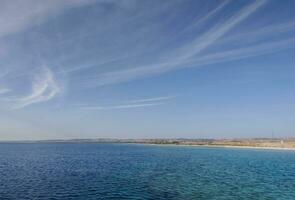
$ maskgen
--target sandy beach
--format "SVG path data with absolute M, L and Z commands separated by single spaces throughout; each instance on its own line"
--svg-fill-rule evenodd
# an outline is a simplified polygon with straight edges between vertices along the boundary
M 250 149 L 267 150 L 271 150 L 288 151 L 295 151 L 295 148 L 285 147 L 264 147 L 246 146 L 239 146 L 221 145 L 200 145 L 194 144 L 190 145 L 184 144 L 161 144 L 143 143 L 135 143 L 133 144 L 148 145 L 163 146 L 163 147 L 167 146 L 171 147 L 198 147 L 215 148 L 229 148 L 246 149 Z

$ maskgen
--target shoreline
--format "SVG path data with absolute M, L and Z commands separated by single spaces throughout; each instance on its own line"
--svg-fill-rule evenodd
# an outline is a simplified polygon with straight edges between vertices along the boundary
M 236 149 L 248 149 L 269 150 L 290 151 L 295 151 L 295 147 L 277 147 L 257 146 L 249 146 L 225 145 L 221 145 L 215 144 L 217 145 L 203 144 L 175 144 L 169 143 L 165 144 L 155 143 L 135 142 L 123 142 L 125 141 L 119 142 L 113 142 L 109 141 L 109 142 L 89 141 L 0 141 L 0 145 L 3 144 L 46 144 L 50 143 L 59 144 L 124 144 L 143 145 L 167 147 L 194 147 L 215 148 L 226 148 L 231 149 L 229 148 Z
M 229 148 L 238 149 L 250 149 L 267 150 L 274 150 L 285 151 L 283 150 L 290 151 L 295 151 L 295 148 L 285 147 L 264 147 L 246 146 L 240 146 L 222 145 L 199 145 L 195 144 L 191 145 L 179 144 L 162 144 L 144 143 L 128 143 L 131 144 L 148 145 L 162 146 L 177 147 L 197 147 L 214 148 L 226 148 L 231 149 Z

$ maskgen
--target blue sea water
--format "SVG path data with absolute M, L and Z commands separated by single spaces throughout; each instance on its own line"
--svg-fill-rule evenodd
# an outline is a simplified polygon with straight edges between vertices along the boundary
M 260 150 L 246 149 L 209 148 L 191 147 L 177 147 L 125 144 L 98 144 L 68 143 L 64 144 L 52 143 L 36 144 L 0 144 L 0 199 L 123 199 L 139 200 L 144 199 L 172 199 L 176 200 L 207 199 L 241 200 L 246 199 L 273 200 L 295 200 L 295 151 Z

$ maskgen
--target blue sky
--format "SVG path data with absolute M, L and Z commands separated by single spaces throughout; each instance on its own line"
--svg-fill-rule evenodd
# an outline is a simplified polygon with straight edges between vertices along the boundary
M 229 0 L 208 1 L 184 0 L 153 0 L 149 1 L 131 0 L 118 1 L 108 0 L 52 0 L 48 1 L 30 0 L 3 0 L 0 9 L 0 140 L 27 139 L 60 139 L 83 138 L 223 138 L 260 137 L 295 137 L 295 92 L 295 2 L 291 0 L 280 1 L 276 0 L 239 1 Z

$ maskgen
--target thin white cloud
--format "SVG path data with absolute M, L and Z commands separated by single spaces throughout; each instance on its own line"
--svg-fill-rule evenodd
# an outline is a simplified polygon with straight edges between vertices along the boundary
M 166 100 L 170 100 L 176 98 L 176 96 L 163 96 L 159 97 L 156 97 L 152 98 L 140 99 L 128 101 L 131 103 L 135 103 L 148 102 L 161 101 Z
M 17 51 L 12 51 L 21 47 L 21 42 L 13 43 L 15 42 L 10 43 L 10 38 L 14 38 L 18 41 L 19 34 L 37 25 L 40 25 L 55 17 L 64 11 L 71 8 L 85 6 L 95 2 L 95 0 L 51 0 L 47 1 L 33 0 L 25 0 L 27 1 L 17 0 L 12 1 L 8 0 L 2 0 L 0 8 L 0 53 L 3 57 L 12 58 L 18 56 Z M 11 59 L 11 61 L 18 60 L 17 64 L 5 68 L 6 64 L 1 63 L 2 67 L 1 66 L 0 80 L 12 88 L 13 92 L 9 89 L 5 88 L 0 88 L 1 99 L 0 100 L 5 103 L 5 107 L 10 107 L 13 109 L 18 109 L 33 104 L 47 101 L 53 98 L 61 91 L 54 79 L 53 72 L 46 67 L 41 70 L 40 74 L 35 74 L 34 79 L 28 81 L 32 81 L 32 92 L 26 96 L 18 97 L 23 92 L 12 87 L 22 81 L 27 81 L 28 77 L 30 80 L 30 75 L 33 68 L 29 66 L 26 66 L 24 56 L 16 59 Z M 38 51 L 35 55 L 33 50 L 29 55 L 32 55 L 34 62 L 39 59 L 43 64 L 43 59 L 39 57 Z M 25 52 L 31 50 L 27 46 L 31 45 L 26 45 L 22 51 L 22 55 L 26 54 Z M 37 39 L 35 44 L 39 44 Z
M 82 107 L 83 109 L 90 110 L 106 110 L 123 109 L 127 109 L 136 108 L 147 107 L 158 106 L 163 104 L 165 103 L 146 103 L 144 104 L 129 104 L 110 106 L 88 106 Z
M 128 53 L 134 49 L 132 47 L 121 54 L 122 46 L 110 47 L 108 53 L 96 51 L 84 44 L 93 40 L 93 46 L 101 43 L 95 40 L 100 30 L 101 26 L 96 27 L 96 31 L 90 31 L 87 29 L 78 29 L 82 31 L 73 31 L 72 35 L 62 34 L 60 41 L 68 39 L 78 44 L 61 46 L 61 51 L 65 56 L 64 60 L 59 58 L 59 55 L 51 58 L 54 65 L 48 66 L 58 66 L 39 75 L 42 79 L 35 78 L 33 81 L 32 93 L 26 96 L 13 100 L 17 104 L 13 108 L 21 108 L 32 104 L 49 100 L 56 96 L 60 91 L 60 87 L 55 80 L 54 75 L 60 75 L 62 71 L 70 79 L 71 83 L 88 87 L 92 87 L 119 83 L 183 68 L 190 67 L 198 67 L 206 65 L 262 55 L 282 50 L 294 46 L 294 39 L 289 39 L 283 40 L 261 41 L 264 43 L 249 46 L 241 45 L 243 39 L 248 38 L 255 40 L 262 38 L 266 35 L 273 35 L 284 32 L 295 30 L 294 22 L 268 26 L 253 31 L 234 34 L 229 38 L 227 36 L 230 31 L 238 25 L 243 22 L 265 4 L 267 0 L 261 0 L 255 1 L 238 11 L 230 17 L 226 18 L 227 14 L 210 27 L 213 17 L 215 18 L 231 1 L 227 0 L 220 4 L 203 17 L 199 16 L 196 20 L 188 29 L 193 31 L 201 25 L 201 29 L 208 28 L 207 31 L 203 31 L 190 41 L 186 41 L 186 43 L 179 42 L 180 48 L 171 48 L 171 51 L 164 48 L 159 54 L 158 58 L 153 59 L 154 54 L 143 56 L 146 60 L 142 61 L 139 56 L 133 60 L 128 58 L 135 53 Z M 39 22 L 38 20 L 31 23 L 31 19 L 40 17 L 40 23 L 62 10 L 73 6 L 78 6 L 87 4 L 94 1 L 84 1 L 80 0 L 70 1 L 61 1 L 54 0 L 41 5 L 39 1 L 30 0 L 26 2 L 18 1 L 7 10 L 13 11 L 10 18 L 8 12 L 0 13 L 0 18 L 4 15 L 3 19 L 10 19 L 11 27 L 5 27 L 8 26 L 0 21 L 0 37 L 6 35 L 12 34 L 26 29 Z M 154 98 L 133 100 L 125 104 L 142 105 L 138 103 L 153 102 L 175 98 L 173 97 L 158 97 Z M 115 32 L 111 29 L 104 32 L 102 35 L 109 33 L 105 40 L 111 40 L 109 44 L 120 44 L 125 42 L 116 38 Z M 118 27 L 118 30 L 126 31 L 118 23 L 117 18 L 110 17 L 107 22 L 111 22 L 111 27 Z M 55 46 L 48 45 L 48 55 L 54 55 Z M 21 61 L 15 65 L 19 67 L 18 72 L 25 73 L 30 70 L 23 70 Z M 23 14 L 23 21 L 16 20 L 19 15 L 16 11 L 18 7 L 23 7 L 18 12 Z M 45 39 L 44 44 L 50 43 L 52 38 L 43 33 L 41 29 L 40 33 L 44 34 Z M 155 31 L 154 41 L 160 40 L 161 34 L 160 32 Z M 85 43 L 84 38 L 89 32 L 94 38 L 89 37 Z M 144 55 L 146 49 L 141 48 L 137 52 Z M 149 24 L 144 28 L 154 30 L 156 26 L 150 26 Z M 235 48 L 228 49 L 226 45 L 230 46 L 233 41 Z M 128 35 L 123 34 L 119 38 L 129 39 Z M 41 62 L 48 63 L 45 57 L 40 58 Z M 139 31 L 133 36 L 146 35 Z M 132 28 L 135 23 L 131 25 L 126 24 L 128 30 Z M 209 47 L 215 47 L 220 44 L 215 52 Z M 30 13 L 31 6 L 37 12 Z M 78 43 L 75 37 L 75 36 L 82 38 Z M 60 62 L 70 60 L 68 65 Z M 40 38 L 40 47 L 43 47 L 43 42 Z M 141 41 L 136 37 L 130 37 L 137 41 Z M 161 45 L 156 43 L 156 45 L 160 50 Z M 87 54 L 93 53 L 95 58 Z M 31 65 L 27 65 L 26 68 L 31 68 Z M 114 53 L 113 48 L 119 52 Z M 156 13 L 150 13 L 151 17 Z M 57 33 L 60 27 L 57 25 Z M 80 48 L 72 48 L 76 45 Z M 8 92 L 2 91 L 2 95 Z M 153 63 L 149 62 L 154 59 Z M 224 13 L 228 13 L 226 9 Z M 113 38 L 118 39 L 113 41 Z
M 221 46 L 229 44 L 245 44 L 258 43 L 265 40 L 285 33 L 289 33 L 293 31 L 295 31 L 295 19 L 288 22 L 260 27 L 250 31 L 246 31 L 231 35 L 229 37 L 223 38 L 216 42 L 216 45 Z M 275 41 L 271 40 L 266 43 L 271 43 Z
M 155 74 L 159 74 L 162 73 L 183 67 L 183 65 L 199 54 L 210 46 L 222 37 L 233 28 L 247 18 L 253 13 L 267 2 L 266 0 L 262 0 L 260 1 L 256 1 L 242 9 L 241 11 L 231 17 L 226 21 L 224 23 L 215 25 L 199 37 L 195 38 L 193 41 L 179 49 L 169 56 L 169 58 L 165 61 L 153 64 L 126 69 L 108 72 L 100 74 L 93 78 L 88 79 L 86 82 L 86 87 L 100 86 L 104 85 L 111 84 L 128 81 Z
M 160 74 L 169 71 L 184 68 L 199 67 L 205 65 L 218 63 L 252 57 L 268 54 L 280 51 L 286 49 L 294 47 L 295 43 L 295 39 L 287 39 L 285 40 L 272 42 L 235 49 L 215 53 L 207 54 L 194 58 L 184 60 L 182 63 L 163 63 L 156 65 L 145 66 L 141 67 L 104 73 L 99 75 L 96 79 L 86 82 L 86 87 L 99 86 L 118 83 L 137 79 L 155 74 Z
M 122 109 L 137 108 L 144 107 L 148 107 L 161 105 L 166 104 L 166 101 L 176 98 L 176 96 L 160 96 L 162 97 L 157 97 L 141 99 L 129 100 L 131 101 L 126 102 L 123 104 L 107 106 L 100 106 L 94 105 L 92 106 L 80 104 L 76 104 L 77 107 L 88 110 L 105 110 Z
M 51 0 L 47 1 L 33 0 L 25 0 L 27 1 L 19 0 L 2 0 L 0 10 L 0 37 L 16 33 L 20 31 L 25 30 L 35 25 L 40 24 L 44 22 L 49 18 L 57 14 L 63 10 L 69 8 L 86 5 L 95 1 L 91 0 Z
M 128 58 L 128 56 L 121 56 L 123 57 L 118 57 L 104 60 L 96 63 L 94 64 L 89 64 L 81 65 L 74 67 L 72 67 L 67 69 L 63 69 L 62 68 L 61 73 L 68 73 L 81 72 L 79 71 L 84 70 L 101 66 L 114 62 Z
M 190 45 L 183 48 L 181 53 L 179 53 L 176 60 L 182 61 L 193 56 L 194 56 L 211 45 L 216 41 L 223 36 L 229 31 L 236 25 L 240 23 L 248 17 L 253 13 L 259 8 L 266 3 L 266 0 L 258 0 L 260 1 L 256 1 L 243 9 L 237 14 L 233 16 L 228 20 L 224 23 L 213 26 L 210 30 L 206 32 L 201 36 L 196 38 Z
M 291 38 L 293 39 L 286 39 L 281 41 L 277 41 L 255 45 L 253 45 L 246 47 L 229 50 L 221 52 L 213 53 L 202 56 L 198 58 L 188 60 L 183 67 L 199 66 L 217 63 L 241 59 L 243 58 L 254 57 L 258 56 L 272 53 L 280 51 L 285 49 L 292 48 L 294 47 L 295 43 L 295 38 Z
M 200 18 L 201 19 L 196 18 L 194 23 L 183 30 L 182 33 L 183 33 L 198 27 L 201 24 L 205 22 L 216 14 L 228 4 L 229 4 L 230 0 L 226 0 L 224 1 L 214 9 L 207 13 L 204 17 Z
M 5 94 L 11 91 L 10 89 L 6 88 L 0 88 L 0 95 Z
M 47 101 L 51 99 L 57 95 L 61 90 L 61 89 L 56 82 L 54 78 L 53 74 L 49 68 L 45 67 L 41 70 L 41 72 L 37 74 L 35 74 L 32 85 L 32 89 L 31 94 L 27 95 L 28 96 L 21 97 L 15 100 L 16 104 L 11 107 L 14 109 L 18 109 L 33 104 Z

